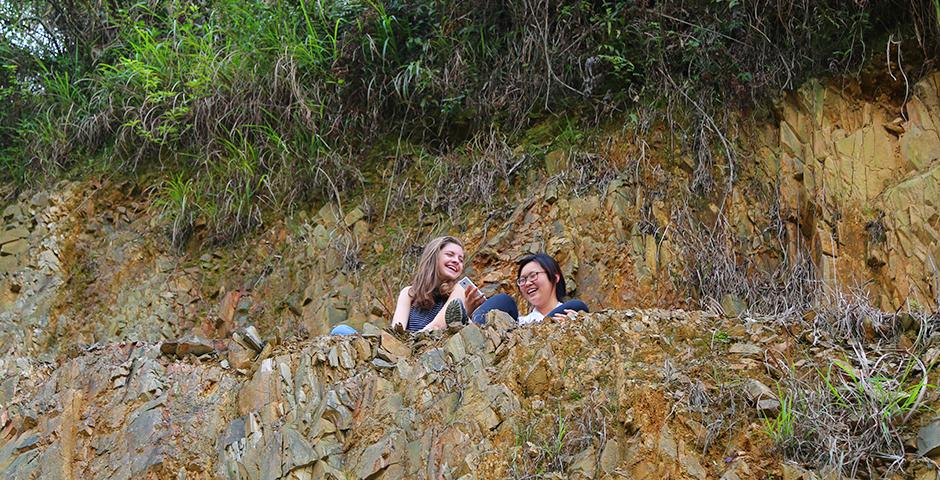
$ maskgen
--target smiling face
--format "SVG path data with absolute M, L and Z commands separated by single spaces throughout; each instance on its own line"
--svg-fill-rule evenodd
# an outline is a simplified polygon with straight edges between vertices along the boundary
M 464 257 L 464 251 L 461 246 L 453 243 L 448 243 L 442 247 L 437 256 L 437 270 L 441 281 L 454 282 L 459 278 L 463 271 Z
M 549 278 L 544 268 L 537 262 L 532 261 L 523 265 L 520 271 L 519 279 L 524 280 L 518 285 L 524 299 L 540 312 L 548 312 L 555 307 L 558 302 L 555 285 L 559 277 Z

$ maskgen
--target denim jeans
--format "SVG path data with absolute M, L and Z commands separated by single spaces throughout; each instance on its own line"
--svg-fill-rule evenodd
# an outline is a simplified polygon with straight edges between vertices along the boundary
M 500 310 L 510 315 L 513 319 L 518 320 L 519 315 L 517 303 L 510 295 L 501 293 L 487 299 L 473 314 L 472 320 L 476 323 L 481 325 L 485 323 L 485 317 L 488 312 L 494 310 Z M 589 312 L 589 308 L 583 301 L 576 299 L 572 299 L 561 304 L 550 312 L 545 316 L 552 316 L 558 313 L 562 313 L 567 309 L 584 312 Z

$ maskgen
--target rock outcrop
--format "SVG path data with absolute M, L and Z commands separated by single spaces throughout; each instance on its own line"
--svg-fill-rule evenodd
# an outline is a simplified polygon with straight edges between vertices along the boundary
M 812 81 L 788 97 L 781 109 L 778 150 L 765 158 L 767 172 L 779 172 L 781 208 L 790 228 L 791 251 L 796 251 L 800 241 L 810 245 L 826 280 L 834 285 L 871 282 L 882 309 L 893 310 L 912 303 L 923 308 L 937 308 L 937 280 L 940 276 L 940 145 L 940 73 L 933 73 L 913 86 L 911 98 L 901 108 L 871 100 L 858 100 L 859 94 Z
M 712 431 L 704 417 L 719 406 L 708 401 L 720 388 L 707 379 L 715 369 L 737 372 L 726 380 L 742 392 L 751 388 L 745 378 L 763 378 L 760 356 L 749 350 L 731 354 L 725 344 L 710 345 L 707 331 L 732 331 L 749 343 L 746 331 L 756 329 L 698 312 L 625 311 L 594 314 L 571 321 L 518 328 L 506 317 L 492 315 L 486 327 L 472 325 L 444 334 L 404 338 L 371 327 L 363 336 L 324 337 L 265 350 L 245 369 L 226 368 L 223 351 L 178 356 L 161 352 L 160 345 L 140 342 L 94 346 L 56 369 L 28 357 L 3 362 L 0 467 L 7 478 L 217 478 L 250 479 L 506 478 L 536 471 L 555 471 L 567 478 L 633 477 L 715 478 L 735 472 L 741 478 L 779 471 L 777 463 L 767 455 L 768 440 L 757 424 L 734 431 Z M 743 427 L 759 418 L 756 407 L 734 412 Z

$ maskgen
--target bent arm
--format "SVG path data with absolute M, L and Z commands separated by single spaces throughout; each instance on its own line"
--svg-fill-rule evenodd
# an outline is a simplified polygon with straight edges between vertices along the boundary
M 412 300 L 410 293 L 411 286 L 406 286 L 399 294 L 391 325 L 393 329 L 397 325 L 401 325 L 402 329 L 407 329 L 408 316 L 410 312 Z

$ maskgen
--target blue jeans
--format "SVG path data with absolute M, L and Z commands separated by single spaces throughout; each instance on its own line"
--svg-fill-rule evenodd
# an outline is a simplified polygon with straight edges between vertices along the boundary
M 546 317 L 550 317 L 558 313 L 562 313 L 566 310 L 571 310 L 581 312 L 589 313 L 589 309 L 587 305 L 582 301 L 577 299 L 574 299 L 564 302 L 560 305 L 547 314 Z
M 501 293 L 489 298 L 474 311 L 472 318 L 473 322 L 482 325 L 485 323 L 485 317 L 488 312 L 494 310 L 499 310 L 508 314 L 514 319 L 518 319 L 518 308 L 515 300 L 507 294 Z
M 510 295 L 501 293 L 487 299 L 473 314 L 472 320 L 476 323 L 482 325 L 485 323 L 485 317 L 488 312 L 494 310 L 500 310 L 510 315 L 513 319 L 518 320 L 519 315 L 517 303 Z M 582 301 L 577 299 L 573 299 L 563 303 L 550 312 L 545 316 L 552 316 L 558 313 L 561 313 L 568 309 L 576 311 L 589 312 L 589 307 Z

